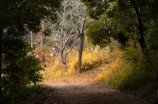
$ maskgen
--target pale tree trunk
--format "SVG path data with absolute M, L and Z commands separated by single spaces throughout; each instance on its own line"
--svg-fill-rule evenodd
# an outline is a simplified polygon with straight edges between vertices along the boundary
M 41 38 L 41 47 L 43 47 L 43 40 L 44 28 L 44 20 L 42 20 L 42 24 L 40 25 L 42 25 Z
M 31 48 L 35 47 L 34 46 L 34 44 L 33 40 L 34 42 L 33 35 L 32 31 L 29 32 L 30 40 L 29 39 Z M 32 56 L 32 52 L 28 53 L 31 55 L 29 56 Z
M 66 14 L 66 0 L 64 2 L 64 9 L 62 22 L 61 35 L 60 40 L 60 44 L 59 57 L 59 63 L 60 61 L 61 60 L 63 64 L 67 64 L 66 63 L 64 59 L 64 52 L 63 45 L 64 39 L 65 35 L 64 37 L 65 33 L 65 28 Z
M 32 31 L 30 31 L 30 40 L 31 48 L 35 47 L 34 46 L 34 42 L 33 35 Z
M 41 32 L 41 48 L 43 45 L 43 32 Z

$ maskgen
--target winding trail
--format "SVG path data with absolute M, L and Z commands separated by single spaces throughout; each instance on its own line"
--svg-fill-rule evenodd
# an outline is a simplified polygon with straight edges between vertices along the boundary
M 87 83 L 83 82 L 85 83 L 78 82 L 80 83 L 63 83 L 49 84 L 45 84 L 50 88 L 45 91 L 44 95 L 39 96 L 39 98 L 32 104 L 152 104 L 151 102 L 149 103 L 149 102 L 134 95 L 125 93 L 115 89 L 111 89 L 103 87 L 100 86 L 96 84 Z

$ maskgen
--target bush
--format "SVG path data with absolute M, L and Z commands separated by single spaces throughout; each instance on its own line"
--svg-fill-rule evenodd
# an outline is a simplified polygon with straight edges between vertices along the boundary
M 6 47 L 5 54 L 3 55 L 2 62 L 2 77 L 1 75 L 2 81 L 2 92 L 3 96 L 10 96 L 11 98 L 17 96 L 17 94 L 19 91 L 19 89 L 23 89 L 27 84 L 39 82 L 42 80 L 42 77 L 39 72 L 40 70 L 44 70 L 43 69 L 41 66 L 40 61 L 33 56 L 28 56 L 27 53 L 32 49 L 30 49 L 28 44 L 25 42 L 21 40 L 16 39 L 14 40 L 8 41 L 9 44 L 11 44 L 11 42 L 15 42 L 16 43 L 11 46 Z M 22 46 L 17 47 L 18 45 L 19 44 Z M 14 49 L 9 49 L 12 48 Z M 13 50 L 15 51 L 12 51 Z
M 52 32 L 53 31 L 49 28 L 46 28 L 44 31 L 44 35 L 46 36 L 50 36 Z
M 95 82 L 100 82 L 101 84 L 105 84 L 111 86 L 113 86 L 117 88 L 134 88 L 140 85 L 141 84 L 145 83 L 147 79 L 153 79 L 158 78 L 158 72 L 154 67 L 149 64 L 149 60 L 147 60 L 146 56 L 142 54 L 141 50 L 137 49 L 134 49 L 129 47 L 124 50 L 119 50 L 113 49 L 110 57 L 112 58 L 111 63 L 107 66 L 105 67 L 105 71 L 98 77 L 95 80 Z M 153 62 L 152 63 L 152 64 L 157 65 L 155 62 L 157 61 Z
M 3 95 L 1 100 L 0 101 L 2 104 L 24 104 L 22 103 L 26 104 L 23 102 L 31 102 L 34 98 L 38 97 L 36 96 L 42 93 L 44 88 L 46 87 L 42 85 L 32 86 L 34 85 L 27 85 L 23 87 L 17 89 L 17 92 L 11 92 L 7 95 Z

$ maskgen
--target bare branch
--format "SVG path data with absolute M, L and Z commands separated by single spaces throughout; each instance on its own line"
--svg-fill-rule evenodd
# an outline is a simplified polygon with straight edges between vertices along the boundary
M 76 40 L 73 44 L 70 49 L 66 54 L 66 56 L 69 54 L 77 42 L 78 42 L 79 38 L 76 38 Z
M 66 45 L 67 45 L 68 41 L 69 40 L 72 33 L 74 29 L 75 28 L 73 28 L 70 33 L 66 40 L 66 41 L 63 47 L 62 48 L 63 51 Z
M 82 28 L 81 32 L 82 32 L 83 35 L 84 33 L 84 28 L 86 21 L 86 19 L 85 19 L 84 19 L 83 23 L 81 28 Z M 87 12 L 85 10 L 84 17 L 85 18 L 87 17 Z

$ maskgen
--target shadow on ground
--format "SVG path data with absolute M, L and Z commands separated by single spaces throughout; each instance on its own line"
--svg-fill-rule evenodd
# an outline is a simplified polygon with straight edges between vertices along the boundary
M 57 84 L 47 84 L 48 88 L 45 89 L 44 94 L 38 96 L 38 98 L 31 104 L 155 104 L 153 103 L 134 95 L 125 93 L 118 90 L 112 89 L 110 89 L 96 85 L 87 83 L 67 83 L 59 83 Z

